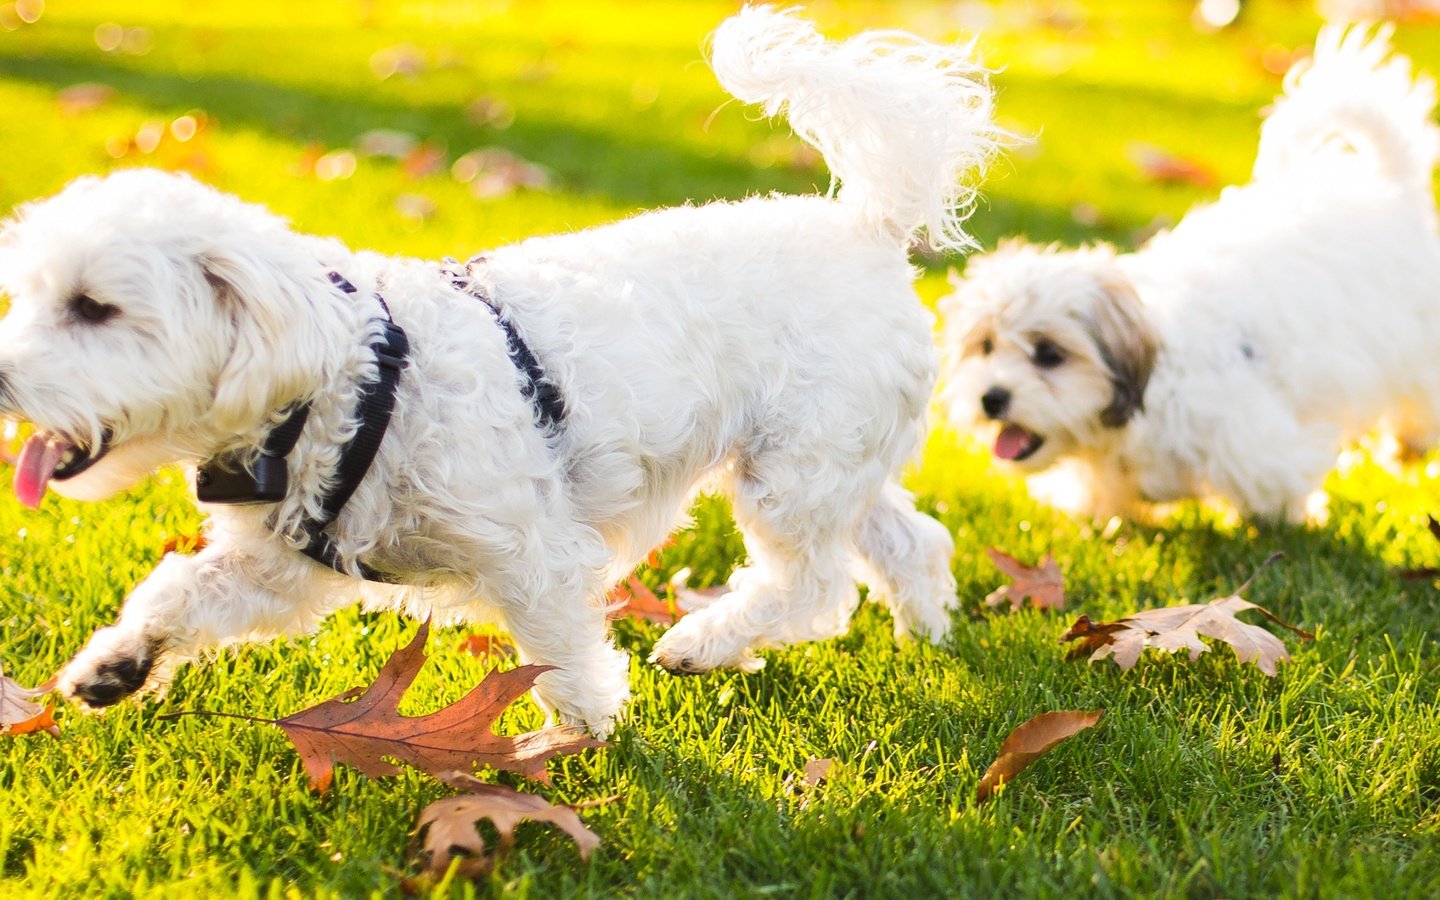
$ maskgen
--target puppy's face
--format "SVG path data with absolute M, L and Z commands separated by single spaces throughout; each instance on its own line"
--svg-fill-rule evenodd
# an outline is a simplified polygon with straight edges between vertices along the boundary
M 1124 426 L 1140 408 L 1157 350 L 1157 340 L 1136 295 L 1107 247 L 1067 252 L 1009 244 L 989 256 L 973 258 L 956 291 L 940 303 L 945 319 L 946 386 L 943 395 L 953 422 L 962 427 L 974 426 L 991 435 L 994 456 L 1031 470 L 1043 469 L 1059 458 L 1101 442 L 1107 433 Z
M 0 287 L 10 304 L 0 327 L 0 415 L 32 422 L 37 432 L 24 447 L 14 477 L 18 498 L 36 506 L 50 483 L 67 495 L 93 500 L 129 486 L 159 465 L 204 453 L 201 424 L 212 425 L 226 403 L 235 408 L 251 398 L 226 396 L 246 388 L 228 385 L 227 368 L 241 361 L 262 368 L 266 363 L 253 336 L 254 323 L 239 307 L 226 280 L 228 257 L 217 251 L 209 221 L 235 217 L 222 196 L 184 177 L 138 170 L 76 181 L 55 197 L 23 207 L 0 235 Z M 252 230 L 265 224 L 257 221 L 242 225 Z

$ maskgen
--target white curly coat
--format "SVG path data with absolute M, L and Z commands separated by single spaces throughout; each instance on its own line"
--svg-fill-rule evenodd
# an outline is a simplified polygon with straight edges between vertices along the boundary
M 492 311 L 454 287 L 437 264 L 351 251 L 337 242 L 297 234 L 267 212 L 183 177 L 146 170 L 78 180 L 55 197 L 23 208 L 4 234 L 0 271 L 13 308 L 0 326 L 0 405 L 58 442 L 93 448 L 108 432 L 113 449 L 86 473 L 51 485 L 68 496 L 103 498 L 168 462 L 194 463 L 234 449 L 253 455 L 282 408 L 308 398 L 314 411 L 289 462 L 292 490 L 279 505 L 210 507 L 205 551 L 167 557 L 127 598 L 118 623 L 96 633 L 60 677 L 63 692 L 93 706 L 108 705 L 212 647 L 306 630 L 361 592 L 369 605 L 447 621 L 499 620 L 526 660 L 558 667 L 538 681 L 539 700 L 561 718 L 607 732 L 628 696 L 628 659 L 608 639 L 605 590 L 677 526 L 696 490 L 711 485 L 729 496 L 749 554 L 721 601 L 680 621 L 658 642 L 652 658 L 673 671 L 760 667 L 755 650 L 841 634 L 857 602 L 857 575 L 893 610 L 896 635 L 944 636 L 955 599 L 951 537 L 892 480 L 917 449 L 935 371 L 931 316 L 915 298 L 905 247 L 920 226 L 942 247 L 966 242 L 958 224 L 973 196 L 961 179 L 994 151 L 989 88 L 964 51 L 887 32 L 827 43 L 796 15 L 755 7 L 727 20 L 714 37 L 713 66 L 731 93 L 779 112 L 822 149 L 842 186 L 835 197 L 774 197 L 665 210 L 575 234 L 530 240 L 488 253 L 472 274 L 531 348 L 569 410 L 557 435 L 546 440 Z M 331 482 L 361 384 L 374 378 L 379 293 L 414 345 L 379 456 L 333 530 L 342 556 L 397 576 L 400 586 L 366 584 L 318 565 L 292 549 L 298 524 Z M 104 322 L 81 317 L 82 294 L 117 311 Z M 332 269 L 360 288 L 353 298 L 329 284 Z
M 1316 512 L 1323 478 L 1346 443 L 1382 423 L 1412 449 L 1423 450 L 1440 438 L 1440 249 L 1431 179 L 1440 143 L 1433 121 L 1436 85 L 1389 51 L 1388 32 L 1331 27 L 1319 34 L 1314 59 L 1297 65 L 1264 123 L 1252 183 L 1226 189 L 1215 203 L 1194 209 L 1173 229 L 1132 254 L 1118 255 L 1105 246 L 1069 252 L 1011 242 L 970 261 L 965 277 L 939 306 L 946 319 L 944 399 L 957 424 L 997 432 L 996 453 L 1040 475 L 1031 486 L 1077 512 L 1100 516 L 1136 511 L 1137 503 L 1220 496 L 1245 513 L 1295 520 Z M 993 391 L 988 413 L 981 400 Z

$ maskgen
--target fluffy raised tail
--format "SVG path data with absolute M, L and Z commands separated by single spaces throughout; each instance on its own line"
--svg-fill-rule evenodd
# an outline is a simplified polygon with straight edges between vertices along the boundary
M 843 42 L 828 42 L 793 10 L 749 6 L 721 24 L 712 39 L 711 65 L 724 89 L 742 101 L 761 104 L 768 115 L 785 114 L 796 133 L 821 152 L 831 172 L 838 202 L 854 207 L 867 227 L 906 243 L 922 226 L 936 249 L 958 249 L 974 245 L 961 226 L 975 204 L 976 188 L 969 182 L 997 150 L 1002 136 L 992 123 L 993 97 L 983 69 L 970 59 L 970 47 L 935 45 L 901 32 L 867 32 Z
M 1255 169 L 1256 181 L 1339 154 L 1360 154 L 1372 160 L 1380 176 L 1430 192 L 1431 175 L 1440 152 L 1440 134 L 1432 120 L 1436 103 L 1436 83 L 1425 75 L 1412 75 L 1410 60 L 1391 51 L 1389 25 L 1378 29 L 1332 25 L 1320 30 L 1313 59 L 1296 64 L 1286 75 L 1284 93 L 1268 114 L 1262 129 Z

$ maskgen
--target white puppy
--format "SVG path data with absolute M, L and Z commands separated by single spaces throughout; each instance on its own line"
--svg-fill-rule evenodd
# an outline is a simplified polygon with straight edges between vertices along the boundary
M 99 631 L 61 675 L 62 691 L 92 706 L 107 706 L 210 647 L 308 629 L 361 591 L 362 572 L 394 584 L 364 583 L 367 603 L 444 621 L 499 619 L 527 660 L 559 667 L 539 679 L 539 699 L 562 718 L 607 731 L 627 696 L 628 661 L 607 636 L 606 589 L 678 525 L 695 490 L 713 484 L 730 498 L 749 553 L 725 598 L 679 622 L 656 646 L 653 659 L 674 672 L 760 666 L 755 650 L 842 634 L 857 601 L 856 575 L 893 611 L 896 635 L 945 635 L 954 598 L 950 536 L 893 479 L 917 449 L 936 368 L 931 316 L 916 299 L 906 245 L 922 226 L 940 247 L 967 243 L 959 224 L 974 194 L 961 180 L 995 150 L 989 87 L 963 51 L 888 32 L 827 43 L 804 20 L 761 7 L 740 12 L 715 33 L 712 65 L 729 91 L 774 113 L 787 106 L 792 127 L 821 150 L 841 186 L 834 197 L 772 197 L 655 212 L 607 227 L 500 248 L 458 272 L 434 263 L 352 252 L 336 242 L 296 234 L 268 212 L 179 176 L 140 170 L 77 180 L 56 197 L 24 207 L 4 232 L 0 271 L 12 308 L 0 327 L 0 409 L 37 426 L 17 468 L 16 492 L 35 505 L 50 484 L 69 497 L 103 498 L 169 461 L 201 465 L 201 475 L 226 482 L 225 461 L 273 483 L 275 455 L 290 484 L 278 501 L 208 507 L 210 546 L 195 557 L 170 555 L 129 595 L 117 624 Z M 376 345 L 391 312 L 411 345 L 379 453 L 325 537 L 317 537 L 346 442 L 360 429 L 359 397 L 380 378 Z M 303 403 L 310 410 L 295 448 L 265 456 L 268 444 Z M 296 550 L 332 538 L 341 575 Z M 359 289 L 351 295 L 331 281 L 332 271 Z
M 1012 243 L 970 262 L 963 282 L 940 305 L 946 321 L 943 397 L 956 424 L 992 429 L 994 455 L 1030 470 L 1071 476 L 1031 484 L 1079 512 L 1103 516 L 1132 509 L 1136 502 L 1220 496 L 1248 514 L 1298 519 L 1343 445 L 1383 420 L 1408 447 L 1430 447 L 1440 425 L 1440 247 L 1430 180 L 1440 142 L 1431 121 L 1436 89 L 1429 78 L 1412 79 L 1408 60 L 1389 55 L 1388 32 L 1323 30 L 1313 59 L 1289 72 L 1284 93 L 1264 120 L 1252 183 L 1226 189 L 1215 204 L 1194 209 L 1173 229 L 1134 254 L 1118 255 L 1106 246 L 1067 252 Z

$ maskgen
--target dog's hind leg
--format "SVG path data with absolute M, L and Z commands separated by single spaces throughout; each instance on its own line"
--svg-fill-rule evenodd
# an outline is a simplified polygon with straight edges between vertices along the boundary
M 950 565 L 954 550 L 953 538 L 942 524 L 915 509 L 912 495 L 894 483 L 889 483 L 860 523 L 855 536 L 857 576 L 870 587 L 870 599 L 884 603 L 892 612 L 896 637 L 925 636 L 937 643 L 948 631 L 951 611 L 956 605 L 956 581 Z
M 686 675 L 726 666 L 753 672 L 764 664 L 753 651 L 843 634 L 860 597 L 849 570 L 854 534 L 883 474 L 873 460 L 853 466 L 814 454 L 799 458 L 775 449 L 768 456 L 739 464 L 727 480 L 735 519 L 743 535 L 749 559 L 729 578 L 730 593 L 683 618 L 658 641 L 650 659 L 673 673 Z

